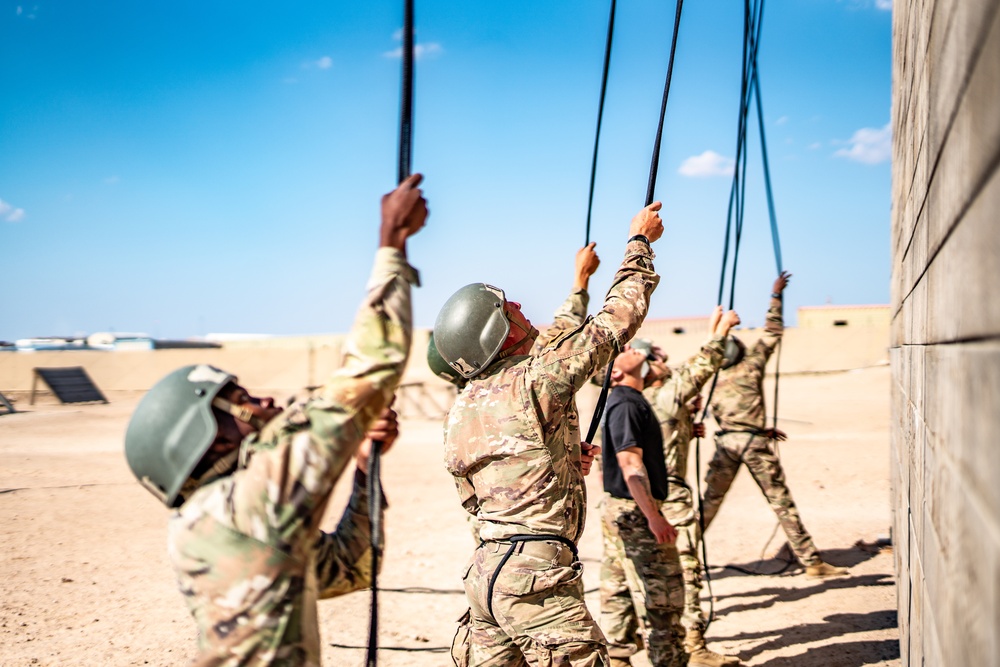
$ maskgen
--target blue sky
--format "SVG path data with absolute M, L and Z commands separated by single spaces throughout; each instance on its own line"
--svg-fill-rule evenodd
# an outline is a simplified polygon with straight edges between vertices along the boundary
M 399 107 L 401 2 L 12 2 L 0 0 L 0 340 L 112 330 L 182 338 L 214 332 L 297 334 L 345 331 L 359 300 L 377 241 L 379 197 L 394 186 Z M 535 320 L 546 323 L 571 286 L 573 254 L 584 242 L 587 191 L 609 3 L 588 1 L 418 2 L 413 169 L 423 172 L 432 217 L 409 251 L 425 285 L 415 293 L 416 325 L 431 326 L 441 304 L 456 288 L 479 279 L 499 285 Z M 766 128 L 785 267 L 795 274 L 785 306 L 889 302 L 891 11 L 889 0 L 768 0 L 759 62 Z M 656 190 L 667 230 L 655 249 L 662 282 L 654 296 L 650 317 L 687 316 L 709 312 L 717 290 L 730 179 L 725 172 L 735 153 L 743 2 L 714 0 L 685 3 Z M 621 258 L 630 218 L 642 206 L 672 27 L 673 3 L 633 0 L 619 3 L 597 178 L 592 235 L 603 262 L 591 285 L 595 310 Z M 774 272 L 756 131 L 751 133 L 749 193 L 736 303 L 747 324 L 760 324 Z

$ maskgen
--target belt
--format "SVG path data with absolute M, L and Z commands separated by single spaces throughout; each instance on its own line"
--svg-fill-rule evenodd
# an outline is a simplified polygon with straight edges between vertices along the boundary
M 724 435 L 732 433 L 738 433 L 749 434 L 757 436 L 768 437 L 768 431 L 764 429 L 755 429 L 724 429 L 716 431 L 714 435 Z
M 684 487 L 690 491 L 691 489 L 689 485 L 684 478 L 672 475 L 668 475 L 668 482 L 674 484 Z
M 568 547 L 573 552 L 574 560 L 578 560 L 578 552 L 576 544 L 564 536 L 552 535 L 518 534 L 499 540 L 491 540 L 497 542 L 510 541 L 510 546 L 494 571 L 489 582 L 487 604 L 490 615 L 495 620 L 493 609 L 493 596 L 495 584 L 499 574 L 503 567 L 513 554 L 519 543 L 542 541 L 557 541 Z M 480 546 L 485 543 L 481 541 Z

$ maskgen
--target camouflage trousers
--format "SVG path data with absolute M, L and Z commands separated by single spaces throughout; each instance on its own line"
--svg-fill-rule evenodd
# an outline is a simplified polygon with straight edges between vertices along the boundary
M 768 438 L 748 433 L 731 432 L 715 435 L 716 450 L 706 476 L 706 485 L 702 507 L 705 531 L 713 520 L 741 465 L 745 464 L 775 513 L 786 535 L 791 548 L 801 563 L 808 566 L 822 562 L 818 551 L 803 524 L 791 494 L 785 482 L 784 472 Z
M 618 658 L 627 658 L 645 646 L 653 667 L 679 667 L 687 664 L 687 654 L 684 649 L 684 630 L 680 623 L 684 598 L 684 585 L 677 549 L 674 545 L 657 544 L 642 512 L 634 501 L 605 495 L 602 522 L 604 542 L 601 577 L 601 625 L 608 639 L 609 655 Z
M 457 667 L 476 666 L 501 667 L 516 666 L 549 667 L 555 666 L 606 667 L 610 664 L 604 636 L 584 603 L 582 567 L 570 548 L 556 541 L 518 543 L 497 576 L 494 584 L 491 611 L 489 588 L 494 573 L 511 546 L 510 542 L 485 542 L 476 550 L 463 581 L 470 607 L 469 614 L 462 620 L 452 648 L 452 657 Z
M 692 492 L 686 483 L 678 482 L 671 476 L 668 491 L 668 496 L 661 506 L 661 512 L 677 531 L 676 547 L 683 575 L 684 591 L 684 605 L 682 619 L 682 624 L 686 630 L 695 630 L 703 634 L 706 629 L 706 621 L 701 605 L 700 599 L 702 588 L 702 565 L 699 552 L 701 535 L 697 512 L 694 506 Z

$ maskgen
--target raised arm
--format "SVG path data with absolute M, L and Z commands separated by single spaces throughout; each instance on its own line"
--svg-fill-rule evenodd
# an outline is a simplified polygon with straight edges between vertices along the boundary
M 783 292 L 791 278 L 791 274 L 783 271 L 773 283 L 769 307 L 766 317 L 765 332 L 748 355 L 752 361 L 756 361 L 762 369 L 783 336 L 783 318 L 782 314 L 783 298 Z
M 594 250 L 596 243 L 591 243 L 578 251 L 576 257 L 573 289 L 567 298 L 554 315 L 553 323 L 539 335 L 532 347 L 531 356 L 536 356 L 555 339 L 564 332 L 574 329 L 582 325 L 586 319 L 589 300 L 588 286 L 590 278 L 599 266 L 600 260 Z
M 712 327 L 710 339 L 704 344 L 699 352 L 678 368 L 664 381 L 663 386 L 645 392 L 646 396 L 659 407 L 671 414 L 694 398 L 723 364 L 725 339 L 731 328 L 741 322 L 738 315 L 733 309 L 723 314 L 721 306 L 717 306 L 711 318 Z
M 260 434 L 261 441 L 274 440 L 277 446 L 255 455 L 238 490 L 238 503 L 248 510 L 250 534 L 256 535 L 262 525 L 268 526 L 277 544 L 290 545 L 299 539 L 298 528 L 319 520 L 314 515 L 323 509 L 334 484 L 358 448 L 372 422 L 388 404 L 398 384 L 408 356 L 412 329 L 409 287 L 419 281 L 416 271 L 405 261 L 406 239 L 422 227 L 428 213 L 419 189 L 420 176 L 415 174 L 382 200 L 381 246 L 377 251 L 368 289 L 343 348 L 343 364 L 313 396 L 294 405 L 269 423 Z
M 659 280 L 652 263 L 654 257 L 650 245 L 662 235 L 663 225 L 658 213 L 661 207 L 659 201 L 641 210 L 633 219 L 624 259 L 615 276 L 600 312 L 576 331 L 544 350 L 531 364 L 542 371 L 541 376 L 547 384 L 546 399 L 554 402 L 541 406 L 549 414 L 559 410 L 594 373 L 598 367 L 607 365 L 613 354 L 620 350 L 635 334 L 648 312 L 649 299 Z

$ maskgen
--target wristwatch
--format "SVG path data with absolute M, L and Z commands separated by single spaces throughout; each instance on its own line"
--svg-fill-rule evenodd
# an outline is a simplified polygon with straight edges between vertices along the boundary
M 636 240 L 644 242 L 647 246 L 651 246 L 649 239 L 645 235 L 637 234 L 633 236 L 628 240 L 629 243 Z

